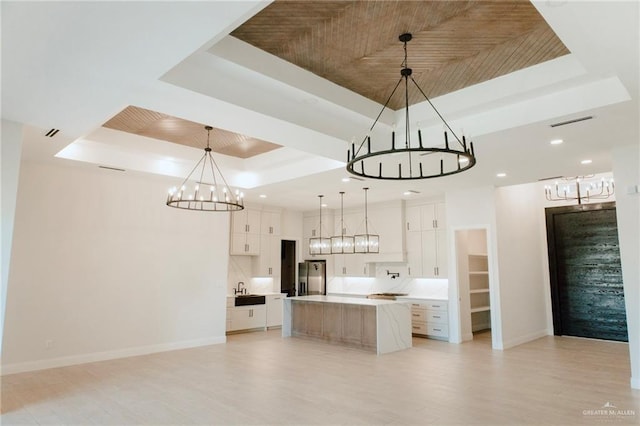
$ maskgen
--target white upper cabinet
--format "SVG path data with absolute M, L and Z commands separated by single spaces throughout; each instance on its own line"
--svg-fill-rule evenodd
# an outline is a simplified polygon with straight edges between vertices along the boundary
M 406 239 L 407 263 L 409 275 L 413 277 L 436 278 L 447 278 L 447 265 L 446 216 L 444 203 L 429 203 L 427 204 L 415 205 L 406 207 L 405 223 Z
M 230 255 L 250 255 L 254 256 L 259 254 L 260 244 L 260 228 L 261 218 L 260 211 L 247 208 L 232 213 L 232 219 L 230 245 Z
M 247 233 L 258 234 L 260 233 L 261 215 L 261 211 L 247 208 L 232 213 L 232 229 L 234 233 Z
M 280 235 L 281 231 L 281 212 L 262 211 L 261 216 L 260 234 L 265 235 Z
M 368 210 L 369 222 L 369 233 L 374 234 L 378 234 L 380 237 L 379 254 L 366 254 L 366 262 L 405 262 L 405 252 L 404 212 L 404 208 L 401 201 L 396 202 L 382 203 L 370 205 Z M 362 221 L 364 221 L 364 213 L 361 214 Z
M 422 205 L 408 206 L 406 209 L 406 231 L 417 231 L 437 229 L 446 229 L 446 224 L 445 203 L 431 203 Z
M 408 206 L 406 209 L 406 225 L 405 230 L 411 232 L 422 231 L 421 219 L 422 211 L 421 206 Z

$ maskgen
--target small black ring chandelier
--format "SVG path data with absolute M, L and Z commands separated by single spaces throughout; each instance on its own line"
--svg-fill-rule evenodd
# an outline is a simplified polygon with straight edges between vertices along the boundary
M 207 133 L 207 145 L 202 156 L 180 186 L 171 188 L 167 194 L 166 206 L 188 210 L 220 212 L 232 212 L 244 209 L 244 194 L 238 190 L 233 192 L 226 181 L 212 155 L 212 150 L 210 146 L 210 133 L 213 127 L 205 126 Z M 197 172 L 192 189 L 188 184 L 195 172 Z
M 407 44 L 412 38 L 412 34 L 406 33 L 399 36 L 399 40 L 404 44 L 404 59 L 401 77 L 369 130 L 369 134 L 362 141 L 359 146 L 352 144 L 351 149 L 347 151 L 347 171 L 354 175 L 367 178 L 386 180 L 412 180 L 433 178 L 456 174 L 469 169 L 477 163 L 472 142 L 467 143 L 465 137 L 459 138 L 414 79 L 412 75 L 412 69 L 408 67 L 407 52 Z M 453 136 L 455 148 L 450 146 L 447 130 L 444 131 L 444 147 L 431 147 L 423 146 L 422 135 L 418 128 L 418 146 L 412 146 L 410 138 L 409 103 L 409 80 L 414 84 Z M 396 147 L 395 130 L 392 133 L 391 149 L 376 151 L 371 150 L 371 133 L 385 109 L 403 80 L 405 92 L 405 141 L 404 146 Z M 404 161 L 383 170 L 382 157 L 393 156 Z M 421 159 L 413 158 L 417 156 L 425 156 L 431 154 L 440 154 L 439 163 L 431 160 L 425 168 Z

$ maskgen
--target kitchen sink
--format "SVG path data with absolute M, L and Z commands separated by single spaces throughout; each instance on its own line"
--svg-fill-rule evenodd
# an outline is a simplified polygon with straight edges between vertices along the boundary
M 235 306 L 259 305 L 265 304 L 265 295 L 260 295 L 245 294 L 241 295 L 235 295 Z

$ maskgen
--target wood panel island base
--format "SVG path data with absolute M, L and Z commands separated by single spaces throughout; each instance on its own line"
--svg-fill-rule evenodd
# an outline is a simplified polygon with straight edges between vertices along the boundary
M 411 309 L 409 304 L 405 302 L 389 300 L 353 298 L 334 296 L 303 296 L 284 299 L 282 337 L 303 337 L 325 341 L 329 343 L 360 348 L 382 354 L 412 347 L 411 321 Z

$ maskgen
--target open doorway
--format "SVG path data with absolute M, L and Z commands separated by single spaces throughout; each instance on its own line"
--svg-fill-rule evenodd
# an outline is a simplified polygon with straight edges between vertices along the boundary
M 462 340 L 477 340 L 492 345 L 491 326 L 491 306 L 489 265 L 486 229 L 481 229 L 455 230 L 455 236 L 457 263 L 457 269 L 460 303 L 460 319 L 462 335 Z
M 296 286 L 296 241 L 288 240 L 281 240 L 281 282 L 280 289 L 281 293 L 287 293 L 287 297 L 291 297 L 295 296 Z

